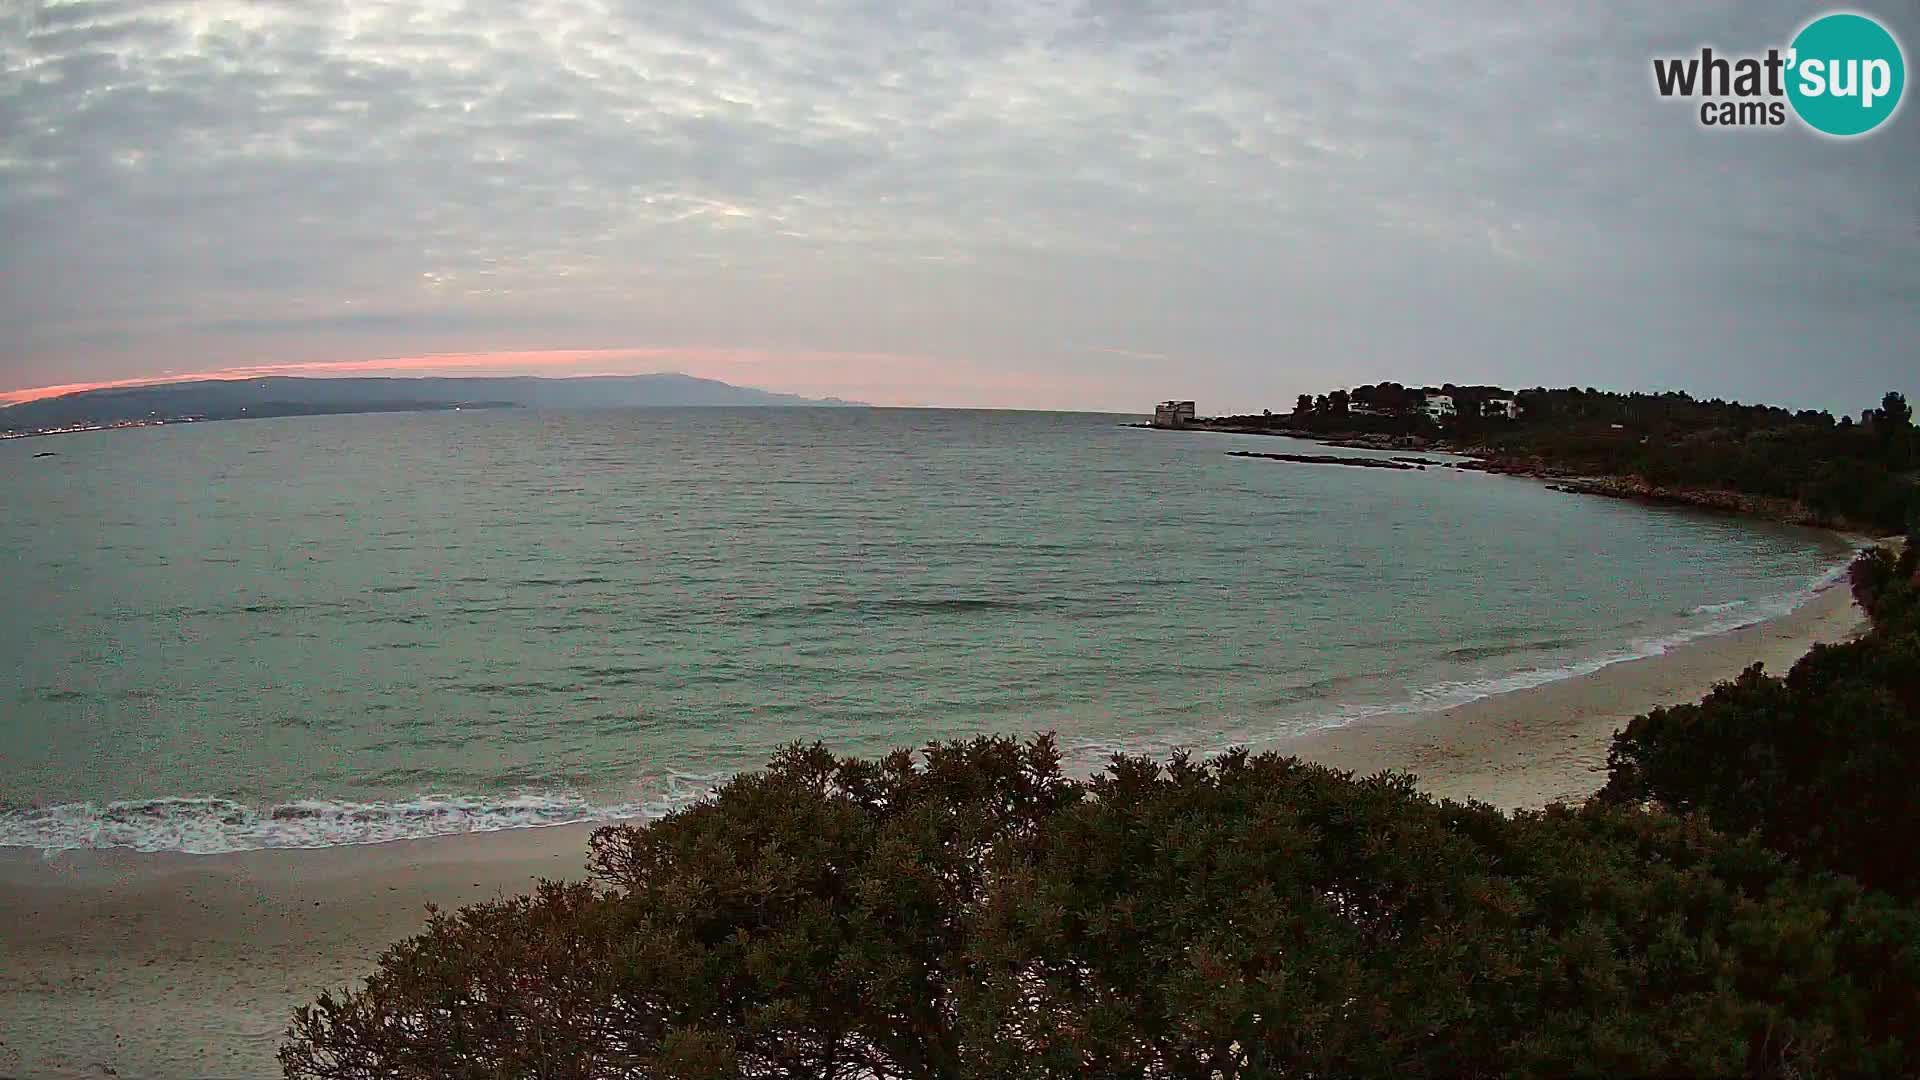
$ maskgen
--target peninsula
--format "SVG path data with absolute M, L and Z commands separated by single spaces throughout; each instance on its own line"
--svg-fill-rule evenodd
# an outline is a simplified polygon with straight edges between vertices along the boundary
M 1625 394 L 1582 388 L 1509 390 L 1499 387 L 1448 384 L 1417 388 L 1389 382 L 1299 396 L 1291 412 L 1195 417 L 1189 401 L 1162 404 L 1148 428 L 1293 437 L 1357 449 L 1448 452 L 1471 458 L 1452 467 L 1553 480 L 1556 490 L 1705 508 L 1874 535 L 1902 532 L 1920 515 L 1920 442 L 1906 396 L 1892 391 L 1856 416 L 1692 397 L 1682 392 Z M 1301 455 L 1252 455 L 1299 461 Z

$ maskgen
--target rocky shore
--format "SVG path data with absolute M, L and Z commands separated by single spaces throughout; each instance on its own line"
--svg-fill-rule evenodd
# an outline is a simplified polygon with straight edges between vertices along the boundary
M 1794 524 L 1864 534 L 1877 531 L 1866 524 L 1818 511 L 1796 500 L 1744 493 L 1725 489 L 1661 485 L 1633 475 L 1586 475 L 1555 466 L 1545 458 L 1505 456 L 1485 447 L 1455 445 L 1417 435 L 1392 435 L 1369 433 L 1324 433 L 1292 428 L 1215 424 L 1202 421 L 1181 430 L 1219 433 L 1281 436 L 1340 448 L 1382 451 L 1425 451 L 1455 455 L 1469 460 L 1440 462 L 1409 457 L 1361 459 L 1320 455 L 1261 454 L 1234 450 L 1229 455 L 1316 464 L 1336 464 L 1365 467 L 1423 469 L 1428 466 L 1463 469 L 1549 481 L 1550 489 L 1572 494 L 1601 496 L 1661 505 L 1686 506 Z
M 1388 459 L 1325 455 L 1274 454 L 1239 451 L 1229 451 L 1228 457 L 1253 458 L 1305 464 L 1321 464 L 1408 471 L 1424 471 L 1429 463 L 1411 459 L 1392 458 Z
M 1685 505 L 1809 526 L 1834 528 L 1846 531 L 1871 531 L 1867 527 L 1819 513 L 1793 500 L 1747 494 L 1719 489 L 1671 488 L 1653 484 L 1640 477 L 1586 478 L 1548 485 L 1550 489 L 1573 494 L 1596 495 L 1669 505 Z
M 1871 526 L 1818 511 L 1799 501 L 1716 488 L 1659 485 L 1639 476 L 1591 476 L 1574 474 L 1536 458 L 1511 458 L 1492 455 L 1459 464 L 1459 468 L 1552 481 L 1548 485 L 1549 489 L 1573 494 L 1602 496 L 1662 505 L 1688 506 L 1794 524 L 1862 534 L 1875 532 Z
M 1445 445 L 1420 435 L 1395 435 L 1372 433 L 1322 433 L 1300 428 L 1241 425 L 1198 420 L 1176 429 L 1157 428 L 1151 423 L 1130 423 L 1122 426 L 1154 430 L 1173 430 L 1227 434 L 1270 436 L 1310 441 L 1336 447 L 1385 451 L 1398 450 L 1443 450 Z

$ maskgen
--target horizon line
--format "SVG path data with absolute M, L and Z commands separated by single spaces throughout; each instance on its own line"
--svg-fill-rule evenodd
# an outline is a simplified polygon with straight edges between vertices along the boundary
M 856 365 L 926 365 L 932 358 L 889 353 L 819 350 L 778 350 L 707 346 L 685 347 L 638 346 L 618 348 L 579 348 L 433 353 L 365 359 L 244 364 L 190 372 L 166 371 L 158 375 L 67 382 L 0 391 L 0 408 L 98 390 L 145 387 L 197 381 L 235 381 L 271 377 L 327 379 L 350 377 L 417 379 L 437 377 L 498 378 L 578 378 L 677 375 L 765 391 L 811 397 L 840 397 L 860 391 L 853 388 L 822 389 L 757 385 L 692 372 L 688 368 L 719 367 L 735 378 L 731 369 L 760 368 L 765 374 L 787 363 L 829 360 Z M 533 372 L 529 368 L 573 369 L 549 374 Z
M 65 384 L 0 392 L 0 409 L 46 400 L 111 389 L 134 389 L 196 383 L 221 383 L 273 379 L 304 381 L 345 381 L 351 379 L 390 381 L 420 381 L 435 379 L 570 381 L 588 379 L 677 377 L 778 394 L 787 393 L 729 383 L 677 370 L 650 372 L 595 372 L 549 375 L 517 374 L 444 375 L 426 374 L 340 375 L 246 374 L 212 373 L 134 378 L 87 383 Z M 836 398 L 822 398 L 817 400 L 843 400 Z M 26 393 L 34 396 L 15 398 Z

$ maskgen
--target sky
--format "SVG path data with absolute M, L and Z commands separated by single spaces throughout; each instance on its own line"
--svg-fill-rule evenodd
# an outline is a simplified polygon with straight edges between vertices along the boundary
M 1655 389 L 1857 412 L 1894 387 L 1920 397 L 1920 107 L 1911 102 L 1871 136 L 1841 141 L 1799 127 L 1709 131 L 1690 105 L 1654 94 L 1651 58 L 1783 46 L 1821 7 L 1778 2 L 1202 0 L 0 0 L 0 401 L 98 383 L 204 374 L 590 374 L 672 370 L 780 391 L 904 405 L 1140 410 L 1165 397 L 1196 398 L 1202 413 L 1289 408 L 1295 394 L 1382 380 Z M 1911 0 L 1877 0 L 1876 15 L 1920 63 L 1920 8 Z

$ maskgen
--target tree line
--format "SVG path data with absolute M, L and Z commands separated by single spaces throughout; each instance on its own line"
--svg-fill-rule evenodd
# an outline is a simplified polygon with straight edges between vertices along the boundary
M 1884 533 L 1904 532 L 1920 513 L 1920 443 L 1909 402 L 1896 391 L 1856 416 L 1692 397 L 1684 392 L 1622 394 L 1587 388 L 1506 390 L 1498 387 L 1450 385 L 1415 388 L 1387 382 L 1298 398 L 1293 413 L 1219 417 L 1230 425 L 1331 436 L 1376 434 L 1425 438 L 1508 465 L 1587 476 L 1631 477 L 1659 487 L 1709 489 L 1784 500 L 1800 505 L 1812 520 Z M 1420 404 L 1433 393 L 1450 396 L 1458 414 L 1437 421 L 1420 412 Z M 1518 418 L 1486 414 L 1485 403 L 1504 398 L 1519 402 Z

